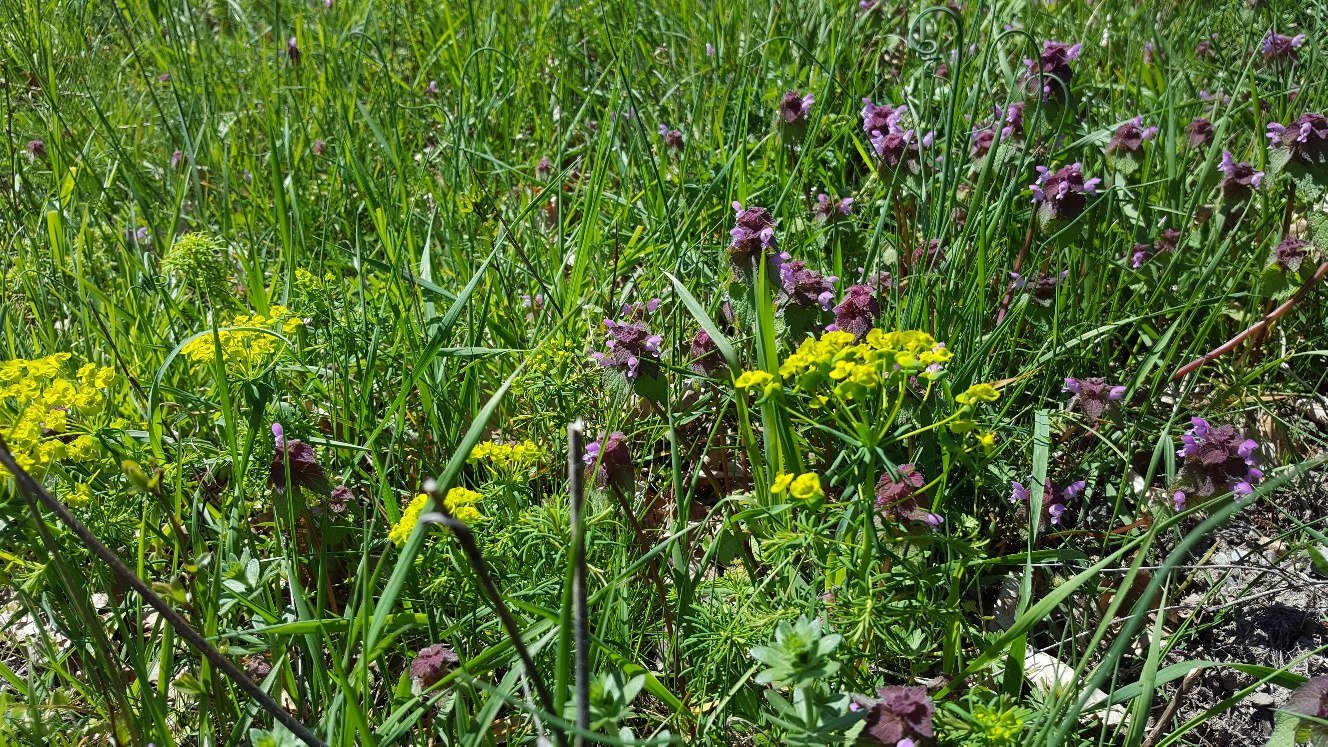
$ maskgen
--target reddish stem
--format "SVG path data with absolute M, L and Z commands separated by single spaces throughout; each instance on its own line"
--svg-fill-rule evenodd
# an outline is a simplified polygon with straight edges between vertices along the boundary
M 1328 275 L 1328 262 L 1323 262 L 1315 272 L 1290 298 L 1253 325 L 1215 349 L 1178 369 L 1171 378 L 1174 383 L 1201 367 L 1236 348 L 1249 337 L 1259 333 L 1288 312 L 1308 295 L 1315 285 Z

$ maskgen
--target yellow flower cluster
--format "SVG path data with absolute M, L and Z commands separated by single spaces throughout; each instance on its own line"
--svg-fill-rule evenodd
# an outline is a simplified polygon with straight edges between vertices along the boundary
M 973 712 L 973 718 L 980 728 L 986 743 L 992 745 L 1012 745 L 1016 743 L 1018 737 L 1023 733 L 1024 723 L 1019 714 L 1011 711 L 997 711 L 987 707 L 980 707 Z
M 742 373 L 735 382 L 735 388 L 739 391 L 755 391 L 763 398 L 774 396 L 782 389 L 780 382 L 769 372 L 759 371 L 747 371 Z
M 444 499 L 444 505 L 447 512 L 457 519 L 467 524 L 473 524 L 481 521 L 485 518 L 474 505 L 484 497 L 481 493 L 462 487 L 451 488 Z M 388 539 L 398 546 L 403 546 L 414 530 L 429 500 L 427 493 L 419 493 L 404 509 L 400 518 L 389 531 Z
M 953 433 L 967 433 L 977 428 L 977 422 L 969 417 L 979 404 L 996 402 L 1000 396 L 999 392 L 991 383 L 978 383 L 969 387 L 966 391 L 955 396 L 955 401 L 960 407 L 955 419 L 948 426 Z M 978 435 L 978 441 L 986 453 L 991 453 L 995 447 L 995 434 L 987 432 Z
M 771 493 L 776 495 L 789 494 L 792 498 L 802 501 L 812 503 L 824 498 L 824 493 L 819 475 L 812 473 L 805 473 L 798 475 L 791 473 L 782 473 L 776 477 L 770 489 Z
M 855 343 L 854 334 L 841 331 L 826 332 L 819 338 L 809 338 L 781 364 L 779 371 L 781 378 L 792 379 L 799 389 L 811 392 L 828 379 L 834 382 L 833 391 L 841 399 L 857 399 L 880 387 L 883 382 L 898 374 L 919 376 L 934 379 L 939 377 L 945 365 L 953 356 L 943 343 L 937 342 L 932 336 L 920 331 L 901 331 L 887 332 L 873 328 L 861 343 Z
M 281 341 L 272 335 L 252 329 L 230 329 L 242 327 L 267 329 L 286 335 L 295 333 L 303 324 L 301 319 L 284 306 L 270 306 L 268 314 L 235 315 L 227 325 L 228 329 L 221 329 L 217 333 L 227 375 L 244 380 L 256 378 L 274 361 L 280 351 Z M 189 360 L 197 365 L 207 365 L 214 362 L 216 350 L 212 334 L 203 334 L 185 345 L 181 352 Z
M 469 456 L 469 460 L 475 462 L 486 462 L 494 469 L 501 472 L 513 473 L 531 469 L 541 460 L 543 454 L 533 441 L 527 440 L 520 443 L 483 442 L 476 445 Z
M 99 367 L 90 363 L 82 366 L 75 377 L 66 377 L 64 368 L 71 354 L 58 353 L 38 359 L 16 359 L 0 363 L 0 430 L 20 467 L 37 477 L 42 476 L 51 463 L 63 460 L 80 463 L 91 459 L 97 454 L 97 441 L 89 434 L 74 435 L 71 431 L 72 418 L 94 416 L 103 409 L 106 390 L 114 384 L 116 375 L 113 369 Z M 8 474 L 0 467 L 0 478 Z

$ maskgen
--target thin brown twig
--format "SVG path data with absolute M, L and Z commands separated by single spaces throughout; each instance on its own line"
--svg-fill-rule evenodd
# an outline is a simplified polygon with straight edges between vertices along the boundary
M 61 502 L 17 464 L 4 439 L 0 437 L 0 463 L 14 478 L 20 493 L 32 503 L 34 508 L 39 504 L 52 513 L 76 535 L 88 550 L 104 562 L 119 581 L 132 589 L 168 623 L 182 639 L 186 641 L 260 706 L 309 747 L 326 747 L 325 743 L 307 727 L 283 708 L 233 662 L 218 650 L 201 635 L 168 603 L 140 578 L 108 547 L 103 543 Z
M 1218 347 L 1178 369 L 1171 377 L 1172 382 L 1178 381 L 1198 369 L 1236 348 L 1249 337 L 1258 333 L 1286 314 L 1306 297 L 1318 282 L 1328 275 L 1328 261 L 1320 265 L 1312 276 L 1286 301 L 1245 330 Z

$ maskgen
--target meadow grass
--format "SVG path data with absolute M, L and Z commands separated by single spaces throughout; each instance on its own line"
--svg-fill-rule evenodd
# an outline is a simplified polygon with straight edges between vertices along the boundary
M 1182 719 L 1168 706 L 1189 673 L 1218 665 L 1185 656 L 1186 643 L 1234 613 L 1197 574 L 1215 531 L 1245 513 L 1276 517 L 1290 564 L 1324 541 L 1321 525 L 1281 503 L 1322 460 L 1327 337 L 1322 280 L 1328 129 L 1295 140 L 1297 117 L 1325 110 L 1324 11 L 1311 3 L 1036 3 L 670 2 L 306 3 L 0 0 L 5 151 L 0 248 L 0 438 L 30 450 L 29 469 L 190 624 L 327 744 L 906 744 L 1186 744 L 1253 688 Z M 296 744 L 48 512 L 33 509 L 9 480 L 0 484 L 5 635 L 0 637 L 0 741 L 17 744 Z M 569 502 L 568 423 L 582 419 L 589 444 L 580 511 Z M 1252 682 L 1296 688 L 1306 679 L 1279 662 L 1228 662 Z M 1072 676 L 1048 691 L 1025 676 L 1050 656 Z M 1081 45 L 1064 65 L 1028 72 L 1052 41 Z M 1276 319 L 1190 371 L 1189 365 L 1283 306 Z M 891 107 L 896 119 L 865 132 L 863 100 Z M 1099 185 L 1050 186 L 1070 163 Z M 1135 145 L 1113 145 L 1136 116 L 1150 132 Z M 1269 30 L 1305 41 L 1267 52 Z M 1269 122 L 1292 127 L 1290 140 L 1268 139 Z M 787 91 L 815 102 L 781 110 Z M 1177 596 L 1200 594 L 1176 616 Z

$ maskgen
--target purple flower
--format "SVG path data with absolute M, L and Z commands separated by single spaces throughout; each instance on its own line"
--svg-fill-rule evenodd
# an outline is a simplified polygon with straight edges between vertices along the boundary
M 846 217 L 850 215 L 852 206 L 855 201 L 853 197 L 832 198 L 824 193 L 819 193 L 817 197 L 817 204 L 814 208 L 814 214 L 817 219 L 828 222 L 834 221 L 841 217 Z
M 1007 108 L 1002 122 L 1001 137 L 1005 139 L 1016 136 L 1022 136 L 1024 130 L 1023 113 L 1025 104 L 1022 102 L 1013 102 Z
M 861 339 L 873 328 L 880 313 L 880 308 L 877 296 L 879 292 L 889 287 L 890 283 L 889 276 L 882 273 L 875 284 L 860 284 L 849 287 L 839 305 L 834 307 L 835 321 L 826 330 L 839 330 L 849 332 Z
M 1201 57 L 1212 56 L 1215 52 L 1215 48 L 1218 37 L 1217 33 L 1213 33 L 1196 43 L 1195 52 L 1196 56 Z
M 424 92 L 427 97 L 434 98 L 439 95 L 439 88 L 436 80 L 430 80 L 426 87 Z
M 161 73 L 158 77 L 158 81 L 161 83 L 166 83 L 170 81 L 170 73 Z
M 739 266 L 747 266 L 761 254 L 772 252 L 776 247 L 773 216 L 765 208 L 754 206 L 746 208 L 739 202 L 735 201 L 731 204 L 735 211 L 735 226 L 730 232 L 732 241 L 728 251 L 731 259 Z
M 910 274 L 916 272 L 927 272 L 937 267 L 944 259 L 944 251 L 941 245 L 940 239 L 932 238 L 920 244 L 910 253 L 902 254 L 901 259 L 901 270 L 903 274 Z
M 313 154 L 321 156 L 321 155 L 325 154 L 327 147 L 325 141 L 321 139 L 316 139 L 312 147 Z
M 548 156 L 543 156 L 536 166 L 536 177 L 541 180 L 547 180 L 551 174 L 553 166 L 551 161 Z
M 1078 59 L 1081 53 L 1082 45 L 1077 43 L 1072 45 L 1054 41 L 1045 41 L 1038 60 L 1025 59 L 1026 68 L 1025 79 L 1028 83 L 1036 85 L 1040 73 L 1042 77 L 1042 86 L 1041 91 L 1043 99 L 1064 101 L 1068 93 L 1073 77 L 1073 73 L 1070 63 Z
M 1232 424 L 1213 426 L 1203 418 L 1195 417 L 1191 419 L 1191 427 L 1182 437 L 1182 447 L 1177 454 L 1184 460 L 1179 477 L 1179 502 L 1182 506 L 1188 494 L 1206 498 L 1229 490 L 1241 497 L 1253 492 L 1253 485 L 1262 479 L 1263 473 L 1256 467 L 1258 443 L 1246 437 Z
M 858 705 L 867 708 L 863 735 L 889 747 L 898 747 L 905 744 L 917 744 L 916 740 L 929 739 L 934 735 L 932 721 L 935 711 L 935 706 L 924 687 L 889 686 L 877 689 L 878 699 L 857 698 Z
M 270 465 L 269 484 L 276 492 L 284 493 L 290 485 L 320 493 L 328 491 L 327 476 L 322 467 L 318 464 L 316 454 L 312 446 L 296 439 L 287 440 L 284 436 L 284 431 L 280 423 L 273 423 L 272 428 L 275 445 L 274 454 Z
M 30 158 L 35 159 L 45 159 L 47 155 L 47 151 L 43 140 L 39 139 L 34 139 L 27 142 L 27 152 Z
M 1023 102 L 1014 102 L 1004 110 L 996 106 L 995 113 L 1000 122 L 975 130 L 971 137 L 972 141 L 970 152 L 973 158 L 981 158 L 988 154 L 997 141 L 997 124 L 1000 126 L 999 137 L 1002 142 L 1014 137 L 1021 137 L 1024 131 L 1023 112 L 1024 106 Z
M 785 306 L 809 308 L 819 305 L 823 310 L 829 310 L 834 299 L 834 288 L 837 278 L 830 276 L 823 276 L 816 272 L 807 268 L 805 262 L 797 260 L 780 265 L 779 272 Z
M 1242 200 L 1248 197 L 1252 190 L 1260 188 L 1264 173 L 1256 170 L 1250 162 L 1236 162 L 1229 151 L 1224 150 L 1222 160 L 1217 169 L 1225 175 L 1220 183 L 1224 196 L 1229 200 Z
M 928 133 L 919 140 L 914 130 L 905 128 L 902 123 L 907 111 L 907 106 L 892 107 L 888 105 L 877 105 L 867 98 L 863 98 L 864 106 L 861 111 L 863 130 L 868 136 L 880 168 L 894 170 L 903 165 L 915 172 L 920 167 L 920 148 L 930 145 L 932 134 Z
M 724 368 L 726 364 L 719 351 L 718 347 L 708 333 L 703 329 L 698 329 L 689 347 L 690 370 L 700 375 L 707 376 L 713 376 Z
M 594 352 L 591 357 L 603 367 L 622 370 L 629 379 L 635 379 L 644 372 L 650 379 L 658 376 L 662 337 L 651 333 L 646 324 L 646 317 L 658 308 L 661 299 L 653 299 L 646 303 L 625 304 L 622 308 L 621 320 L 606 318 L 603 323 L 608 332 L 606 339 L 607 352 Z
M 1215 135 L 1215 129 L 1212 123 L 1206 118 L 1198 117 L 1186 126 L 1185 130 L 1189 146 L 1196 149 L 1203 147 L 1211 143 Z
M 170 166 L 172 170 L 178 170 L 182 163 L 188 161 L 181 150 L 175 150 L 170 159 Z
M 1293 691 L 1285 706 L 1285 710 L 1308 717 L 1322 720 L 1328 718 L 1328 676 L 1317 676 L 1310 679 Z M 1309 744 L 1322 744 L 1328 740 L 1328 725 L 1315 722 L 1307 722 L 1302 720 L 1299 724 L 1303 727 L 1308 726 L 1310 734 Z
M 296 65 L 300 64 L 302 55 L 295 36 L 291 36 L 287 42 L 286 49 L 289 60 L 291 64 Z
M 1103 377 L 1094 377 L 1080 379 L 1066 377 L 1064 391 L 1075 395 L 1067 407 L 1071 410 L 1078 410 L 1090 420 L 1097 422 L 1109 408 L 1112 403 L 1121 401 L 1126 393 L 1126 386 L 1110 386 Z
M 1082 493 L 1086 486 L 1086 482 L 1081 480 L 1062 487 L 1057 485 L 1048 478 L 1044 482 L 1042 498 L 1042 506 L 1050 524 L 1060 526 L 1065 520 L 1064 516 L 1068 510 L 1068 504 Z M 1029 501 L 1031 497 L 1031 490 L 1019 482 L 1012 482 L 1011 503 L 1021 503 Z
M 682 150 L 683 146 L 683 138 L 682 133 L 678 130 L 671 130 L 667 125 L 660 123 L 658 127 L 659 134 L 663 137 L 666 148 L 674 152 L 678 152 Z
M 1309 253 L 1311 243 L 1287 235 L 1271 251 L 1268 262 L 1268 267 L 1286 273 L 1297 273 Z
M 1143 50 L 1143 61 L 1145 65 L 1153 65 L 1155 61 L 1155 52 L 1156 52 L 1154 43 L 1150 41 L 1145 43 Z
M 1271 28 L 1263 40 L 1260 49 L 1263 59 L 1267 62 L 1280 62 L 1285 61 L 1293 63 L 1298 62 L 1298 50 L 1306 40 L 1304 33 L 1293 36 L 1287 36 L 1275 33 Z
M 930 511 L 919 491 L 925 484 L 925 479 L 921 472 L 912 464 L 901 464 L 896 469 L 897 474 L 893 476 L 887 472 L 882 474 L 877 483 L 875 505 L 887 519 L 914 521 L 928 524 L 934 527 L 944 522 L 943 517 Z
M 587 445 L 583 457 L 583 462 L 587 469 L 596 469 L 596 484 L 602 487 L 612 484 L 620 489 L 624 489 L 631 484 L 633 475 L 633 465 L 625 434 L 615 431 Z
M 781 124 L 786 127 L 795 126 L 805 126 L 808 119 L 811 107 L 815 100 L 813 94 L 802 95 L 795 91 L 789 89 L 781 100 L 779 108 Z
M 1159 130 L 1155 127 L 1142 128 L 1142 117 L 1138 117 L 1120 126 L 1114 133 L 1106 149 L 1107 155 L 1117 155 L 1136 156 L 1141 154 L 1143 143 L 1153 139 Z
M 707 57 L 713 57 L 715 54 L 715 49 L 711 43 L 706 43 L 705 48 L 705 53 Z
M 976 159 L 984 157 L 988 154 L 996 139 L 996 133 L 991 128 L 986 128 L 974 131 L 971 137 L 972 141 L 970 149 L 970 156 Z
M 328 509 L 333 513 L 338 514 L 344 513 L 348 509 L 349 505 L 355 498 L 353 491 L 348 487 L 344 485 L 338 485 L 332 489 L 328 500 L 326 504 Z
M 1305 113 L 1286 126 L 1274 122 L 1267 124 L 1267 135 L 1270 140 L 1270 148 L 1287 150 L 1291 160 L 1307 166 L 1320 166 L 1328 162 L 1328 117 L 1318 113 Z
M 1012 280 L 1011 289 L 1026 291 L 1039 305 L 1048 306 L 1055 300 L 1058 287 L 1068 276 L 1068 269 L 1058 274 L 1039 274 L 1035 277 L 1022 275 L 1012 272 L 1010 274 Z
M 411 678 L 419 690 L 425 690 L 437 683 L 450 670 L 456 667 L 459 663 L 459 657 L 456 652 L 444 644 L 439 643 L 428 646 L 420 650 L 409 667 Z
M 1137 269 L 1147 260 L 1158 253 L 1173 252 L 1177 248 L 1181 233 L 1174 229 L 1165 229 L 1159 237 L 1151 244 L 1141 243 L 1134 246 L 1131 262 L 1132 268 Z
M 1041 219 L 1046 223 L 1053 220 L 1068 221 L 1077 218 L 1087 206 L 1087 196 L 1096 194 L 1097 186 L 1101 183 L 1101 178 L 1084 179 L 1081 163 L 1072 163 L 1054 172 L 1042 165 L 1035 166 L 1038 176 L 1030 188 L 1033 194 L 1032 202 L 1038 206 Z

